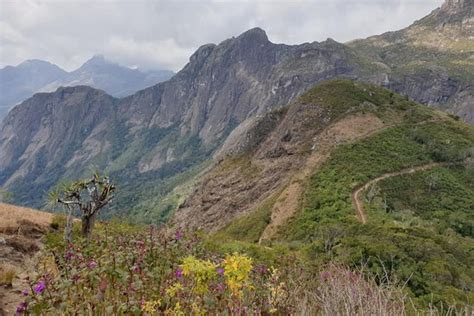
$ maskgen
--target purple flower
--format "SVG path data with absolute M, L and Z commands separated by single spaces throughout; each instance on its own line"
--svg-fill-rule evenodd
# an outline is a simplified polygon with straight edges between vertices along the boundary
M 97 263 L 96 262 L 92 260 L 92 262 L 91 260 L 88 264 L 88 268 L 90 269 L 93 269 L 97 267 Z
M 268 270 L 265 265 L 257 265 L 255 268 L 255 272 L 261 275 L 263 275 L 267 274 Z
M 178 240 L 182 239 L 184 235 L 182 231 L 178 230 L 177 230 L 175 234 L 175 239 Z
M 22 291 L 22 295 L 24 296 L 28 296 L 29 295 L 29 291 L 30 290 L 26 289 Z
M 321 281 L 328 281 L 331 277 L 331 273 L 327 271 L 325 271 L 321 273 L 320 276 Z
M 72 251 L 68 251 L 65 256 L 65 259 L 68 260 L 72 259 L 74 256 L 73 252 Z
M 137 264 L 136 264 L 132 266 L 132 271 L 135 273 L 139 273 L 140 271 L 140 266 Z
M 225 285 L 222 283 L 218 283 L 216 287 L 216 290 L 219 292 L 224 292 L 225 290 Z
M 36 294 L 39 294 L 43 292 L 46 286 L 45 287 L 45 283 L 43 280 L 39 282 L 33 289 Z
M 220 267 L 219 266 L 216 270 L 217 274 L 221 276 L 223 275 L 225 271 L 224 268 Z
M 179 269 L 176 269 L 175 274 L 176 278 L 180 279 L 181 278 L 183 277 L 183 270 L 181 268 L 177 268 Z
M 19 303 L 19 304 L 16 309 L 16 314 L 22 314 L 26 311 L 27 307 L 27 302 L 23 302 Z

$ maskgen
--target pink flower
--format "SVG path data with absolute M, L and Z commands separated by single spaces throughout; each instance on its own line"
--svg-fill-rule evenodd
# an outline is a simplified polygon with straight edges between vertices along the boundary
M 180 268 L 178 268 L 175 272 L 176 279 L 177 278 L 179 279 L 183 277 L 183 270 Z
M 39 294 L 43 292 L 46 287 L 45 284 L 45 283 L 43 280 L 39 282 L 33 289 L 36 294 Z
M 88 264 L 88 268 L 92 270 L 93 269 L 97 267 L 97 263 L 96 262 L 92 260 L 92 262 L 91 260 Z
M 27 302 L 22 302 L 17 306 L 16 310 L 16 314 L 22 314 L 26 312 L 27 306 Z
M 140 272 L 140 268 L 138 264 L 136 264 L 132 266 L 132 270 L 134 273 L 138 273 Z
M 179 230 L 177 230 L 175 234 L 175 239 L 178 240 L 182 239 L 184 236 L 183 232 Z
M 219 266 L 216 270 L 217 274 L 221 276 L 223 275 L 225 271 L 224 268 L 220 267 Z

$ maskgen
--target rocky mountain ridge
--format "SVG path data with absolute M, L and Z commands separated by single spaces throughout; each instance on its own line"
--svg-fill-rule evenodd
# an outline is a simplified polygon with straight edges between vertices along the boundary
M 8 110 L 18 103 L 27 99 L 37 92 L 53 92 L 58 88 L 64 86 L 69 86 L 86 85 L 104 90 L 111 95 L 118 97 L 122 97 L 170 78 L 174 73 L 166 70 L 146 71 L 124 67 L 106 60 L 104 56 L 100 55 L 95 55 L 76 70 L 68 72 L 51 63 L 39 60 L 28 60 L 16 66 L 6 66 L 0 70 L 0 120 L 7 114 Z

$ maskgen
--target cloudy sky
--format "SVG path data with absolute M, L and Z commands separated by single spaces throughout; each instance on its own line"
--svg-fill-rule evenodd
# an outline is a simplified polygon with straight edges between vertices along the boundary
M 293 44 L 324 40 L 329 37 L 341 42 L 402 28 L 427 14 L 442 4 L 443 0 L 257 0 L 250 1 L 238 0 L 97 0 L 0 0 L 0 67 L 17 64 L 26 59 L 43 59 L 54 63 L 67 70 L 73 70 L 95 54 L 103 54 L 109 59 L 124 65 L 145 68 L 164 68 L 177 71 L 187 62 L 190 55 L 201 45 L 207 43 L 218 43 L 229 37 L 235 36 L 250 28 L 257 26 L 264 28 L 272 42 Z

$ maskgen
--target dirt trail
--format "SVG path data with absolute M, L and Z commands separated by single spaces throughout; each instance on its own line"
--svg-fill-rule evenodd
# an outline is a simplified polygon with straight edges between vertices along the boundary
M 302 169 L 292 177 L 291 181 L 279 196 L 275 204 L 272 209 L 271 221 L 267 226 L 261 236 L 259 242 L 267 240 L 273 236 L 279 227 L 283 224 L 295 213 L 298 208 L 300 200 L 304 190 L 304 183 L 319 166 L 329 158 L 331 152 L 339 145 L 352 142 L 362 138 L 368 137 L 385 129 L 391 126 L 385 124 L 377 117 L 371 114 L 357 114 L 343 119 L 335 123 L 319 135 L 315 140 L 313 149 L 314 151 L 308 158 Z
M 352 202 L 355 209 L 358 217 L 364 225 L 367 221 L 367 216 L 364 210 L 363 205 L 363 201 L 361 201 L 360 194 L 366 190 L 371 186 L 382 180 L 392 177 L 405 175 L 414 173 L 420 171 L 425 171 L 437 167 L 448 166 L 457 164 L 461 164 L 462 162 L 455 163 L 451 162 L 452 163 L 431 163 L 415 167 L 408 168 L 401 170 L 397 172 L 386 173 L 380 176 L 369 181 L 362 185 L 355 188 L 352 193 Z

